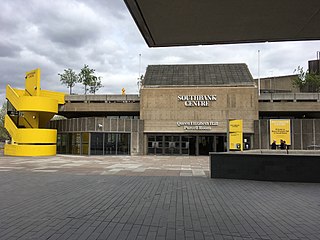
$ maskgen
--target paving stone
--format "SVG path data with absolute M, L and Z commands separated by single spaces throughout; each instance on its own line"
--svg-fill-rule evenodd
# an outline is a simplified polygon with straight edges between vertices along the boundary
M 320 184 L 268 182 L 206 178 L 208 157 L 180 157 L 162 156 L 88 157 L 60 155 L 56 157 L 38 158 L 18 158 L 1 156 L 0 169 L 11 170 L 0 173 L 0 239 L 153 239 L 292 239 L 319 239 L 320 233 Z

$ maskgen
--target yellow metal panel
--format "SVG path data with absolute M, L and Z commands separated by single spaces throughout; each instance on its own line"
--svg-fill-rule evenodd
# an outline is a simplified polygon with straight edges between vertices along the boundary
M 56 155 L 56 145 L 23 145 L 9 144 L 5 144 L 4 149 L 4 153 L 5 155 L 18 156 L 51 156 Z
M 39 128 L 39 113 L 35 112 L 23 112 L 23 118 L 20 117 L 19 122 L 23 119 L 25 123 L 24 124 L 26 128 Z
M 50 143 L 55 144 L 57 140 L 57 131 L 54 129 L 18 129 L 17 134 L 15 141 L 20 144 L 21 143 L 25 143 L 36 144 L 34 143 L 48 144 Z
M 13 88 L 13 89 L 18 96 L 25 96 L 25 90 L 24 90 Z
M 5 117 L 5 127 L 9 133 L 12 138 L 13 138 L 15 143 L 22 144 L 33 144 L 37 143 L 46 144 L 51 143 L 55 144 L 56 143 L 57 135 L 57 130 L 53 129 L 44 129 L 22 128 L 17 128 L 13 121 L 11 119 L 7 114 Z
M 28 96 L 39 96 L 40 94 L 40 69 L 36 69 L 26 73 L 25 88 L 27 97 Z
M 8 85 L 7 84 L 6 93 L 6 97 L 15 108 L 19 111 L 23 111 L 48 112 L 57 113 L 58 111 L 58 101 L 59 100 L 50 98 L 37 96 L 19 96 L 17 92 L 12 88 Z
M 35 96 L 29 97 L 31 96 L 22 96 L 24 97 L 20 97 L 19 108 L 18 110 L 21 111 L 29 111 L 42 112 L 46 112 L 57 113 L 58 111 L 58 104 L 57 100 L 43 97 Z
M 6 88 L 6 97 L 15 108 L 18 109 L 19 107 L 19 102 L 20 104 L 19 97 L 19 96 L 17 92 L 15 91 L 14 90 L 10 85 L 7 85 Z

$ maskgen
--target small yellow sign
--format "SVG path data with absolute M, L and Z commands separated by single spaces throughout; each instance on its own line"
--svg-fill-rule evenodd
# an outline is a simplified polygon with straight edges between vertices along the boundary
M 242 120 L 229 120 L 229 132 L 242 132 L 243 127 L 243 123 Z
M 40 94 L 40 69 L 36 69 L 26 73 L 25 82 L 25 87 L 26 95 L 29 96 L 39 96 Z
M 281 140 L 282 140 L 286 141 L 286 145 L 291 145 L 291 139 L 290 120 L 288 119 L 278 119 L 274 120 L 270 120 L 270 145 L 275 140 L 277 145 L 279 145 Z
M 243 121 L 241 120 L 229 120 L 229 149 L 231 150 L 235 150 L 242 151 L 243 149 Z

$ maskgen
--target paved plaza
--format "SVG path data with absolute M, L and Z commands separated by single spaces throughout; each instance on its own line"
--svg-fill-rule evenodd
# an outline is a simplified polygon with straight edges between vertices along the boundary
M 320 239 L 320 184 L 304 183 L 288 183 L 219 179 L 208 179 L 208 157 L 167 157 L 152 156 L 92 157 L 59 155 L 54 157 L 31 158 L 7 157 L 0 154 L 0 239 L 147 239 L 288 239 Z

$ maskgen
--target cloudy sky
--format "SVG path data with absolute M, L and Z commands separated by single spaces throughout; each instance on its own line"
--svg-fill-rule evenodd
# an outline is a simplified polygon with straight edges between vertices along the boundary
M 254 78 L 258 76 L 258 50 L 262 51 L 260 57 L 260 77 L 276 76 L 293 74 L 293 70 L 299 66 L 307 67 L 307 61 L 316 58 L 316 52 L 320 50 L 320 41 L 247 44 L 159 48 L 148 48 L 126 7 L 122 0 L 22 0 L 1 1 L 0 26 L 0 101 L 1 105 L 5 99 L 5 85 L 9 84 L 14 87 L 23 89 L 25 72 L 36 68 L 41 68 L 41 85 L 44 89 L 68 92 L 68 89 L 60 84 L 58 73 L 62 73 L 65 68 L 72 68 L 78 73 L 85 63 L 96 70 L 96 75 L 102 77 L 103 88 L 98 93 L 103 94 L 112 93 L 121 94 L 121 88 L 126 88 L 127 93 L 138 93 L 137 80 L 139 73 L 144 74 L 147 65 L 157 64 L 230 63 L 247 63 Z M 75 87 L 74 92 L 80 94 L 84 92 L 83 87 L 79 85 Z M 141 66 L 139 62 L 139 54 L 141 54 Z

